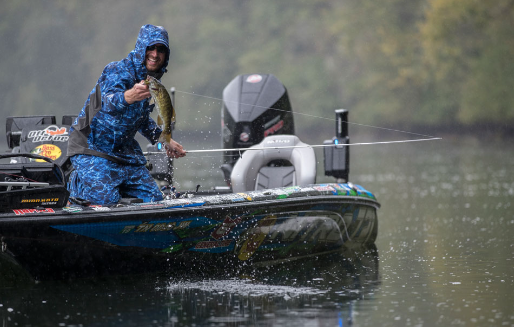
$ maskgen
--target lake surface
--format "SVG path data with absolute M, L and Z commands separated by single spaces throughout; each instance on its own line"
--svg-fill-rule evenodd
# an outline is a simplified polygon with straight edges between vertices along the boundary
M 510 140 L 480 142 L 471 138 L 449 138 L 437 141 L 387 145 L 357 146 L 351 148 L 351 181 L 375 193 L 382 206 L 379 212 L 379 232 L 375 250 L 359 253 L 349 251 L 327 257 L 296 261 L 281 265 L 256 269 L 237 276 L 220 272 L 214 277 L 162 275 L 103 279 L 0 286 L 0 326 L 344 326 L 514 326 L 514 167 L 514 154 Z M 197 183 L 205 187 L 223 184 L 217 155 L 191 155 L 176 162 L 176 180 L 179 188 L 193 189 Z M 319 176 L 318 182 L 333 181 L 327 177 Z M 322 152 L 317 152 L 319 158 L 323 159 Z

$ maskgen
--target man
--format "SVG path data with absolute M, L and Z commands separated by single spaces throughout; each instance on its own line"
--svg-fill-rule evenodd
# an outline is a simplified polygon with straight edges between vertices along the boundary
M 157 142 L 162 130 L 149 115 L 154 107 L 149 105 L 150 92 L 144 81 L 147 75 L 160 79 L 166 71 L 170 54 L 167 30 L 162 27 L 144 24 L 141 28 L 134 50 L 124 59 L 107 65 L 70 130 L 70 136 L 68 146 L 68 154 L 75 169 L 70 176 L 68 186 L 70 196 L 87 200 L 94 204 L 109 205 L 118 203 L 121 197 L 137 197 L 146 202 L 162 200 L 162 194 L 145 166 L 146 160 L 135 136 L 138 131 L 153 144 Z M 176 158 L 185 156 L 185 152 L 181 145 L 171 139 L 169 144 L 165 144 L 168 156 Z

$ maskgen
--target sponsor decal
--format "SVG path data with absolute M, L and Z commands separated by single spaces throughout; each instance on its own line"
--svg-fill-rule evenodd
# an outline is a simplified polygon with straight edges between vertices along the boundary
M 55 213 L 55 211 L 51 208 L 46 208 L 44 209 L 14 209 L 13 212 L 17 215 L 21 215 L 39 213 Z
M 280 115 L 277 116 L 264 124 L 264 129 L 267 129 L 277 123 L 280 119 Z
M 241 216 L 234 219 L 232 219 L 228 216 L 227 216 L 221 225 L 217 228 L 211 233 L 211 237 L 212 237 L 217 240 L 229 234 L 232 229 L 239 224 L 242 220 Z
M 333 184 L 331 185 L 334 189 L 333 194 L 336 195 L 346 195 L 350 193 L 351 191 L 352 190 L 343 184 Z
M 130 225 L 124 226 L 120 233 L 125 234 L 132 232 L 136 233 L 155 232 L 164 232 L 172 230 L 177 230 L 184 229 L 188 228 L 192 221 L 188 220 L 188 221 L 167 222 L 159 223 L 155 223 L 145 222 L 138 225 Z
M 224 240 L 222 241 L 204 241 L 198 242 L 194 248 L 196 250 L 212 249 L 217 248 L 222 248 L 230 246 L 233 241 L 234 240 Z
M 270 135 L 274 134 L 281 129 L 284 125 L 284 121 L 282 120 L 281 120 L 274 125 L 264 131 L 264 137 L 266 137 Z
M 292 141 L 289 139 L 277 139 L 273 140 L 268 140 L 267 139 L 266 144 L 284 144 L 289 143 Z
M 23 199 L 22 198 L 21 203 L 54 203 L 54 204 L 59 201 L 59 198 L 44 198 L 40 199 Z
M 84 210 L 80 207 L 63 207 L 62 210 L 66 212 L 73 213 L 81 212 Z
M 261 220 L 257 223 L 257 227 L 253 229 L 252 233 L 248 237 L 244 242 L 238 255 L 238 258 L 243 261 L 248 260 L 256 251 L 260 246 L 277 220 L 277 216 L 266 216 Z
M 258 74 L 254 74 L 247 77 L 246 82 L 251 83 L 258 83 L 262 81 L 262 76 Z
M 355 185 L 354 183 L 355 190 L 357 194 L 357 195 L 362 196 L 368 197 L 372 199 L 376 199 L 374 195 L 370 192 L 365 189 L 361 186 L 359 185 Z
M 138 226 L 134 232 L 137 233 L 147 232 L 151 230 L 153 228 L 154 224 L 147 223 L 143 223 Z
M 243 196 L 244 199 L 248 201 L 252 201 L 252 197 L 245 193 L 236 193 L 238 194 L 242 196 Z
M 293 196 L 299 196 L 303 195 L 299 193 L 303 190 L 298 186 L 291 186 L 293 187 L 288 187 L 282 190 L 281 191 L 280 189 L 281 193 L 277 193 L 277 199 L 284 199 Z
M 27 137 L 33 141 L 31 142 L 67 142 L 69 138 L 69 134 L 66 127 L 59 127 L 55 125 L 51 125 L 43 130 L 38 130 L 30 131 Z
M 159 252 L 166 253 L 171 253 L 176 252 L 182 249 L 183 248 L 183 244 L 176 244 L 162 250 Z
M 104 207 L 100 205 L 90 205 L 89 207 L 94 210 L 97 211 L 109 211 L 112 210 L 108 207 Z
M 326 191 L 333 193 L 337 191 L 332 187 L 328 185 L 317 185 L 312 187 L 318 191 L 323 192 L 328 192 Z
M 143 221 L 139 220 L 99 222 L 89 223 L 55 225 L 49 226 L 55 229 L 74 234 L 84 236 L 110 244 L 121 246 L 144 248 L 161 251 L 160 250 L 168 249 L 173 246 L 173 251 L 178 250 L 180 245 L 187 243 L 187 247 L 193 247 L 199 241 L 208 239 L 210 232 L 221 222 L 202 216 L 191 217 L 186 220 L 182 218 L 177 219 L 151 220 L 147 220 Z M 140 232 L 135 233 L 136 229 Z
M 276 199 L 284 199 L 288 197 L 289 195 L 290 194 L 286 192 L 282 189 L 276 189 L 269 193 L 274 196 L 275 196 Z
M 182 221 L 180 222 L 162 223 L 158 223 L 154 224 L 152 228 L 148 231 L 151 232 L 160 232 L 172 230 L 183 229 L 187 228 L 191 223 L 191 221 Z
M 244 132 L 243 131 L 240 135 L 240 141 L 244 142 L 248 142 L 250 138 L 250 135 L 248 133 Z
M 287 193 L 290 194 L 294 193 L 298 193 L 302 191 L 301 187 L 297 186 L 290 186 L 292 187 L 287 187 L 283 190 Z
M 193 198 L 194 199 L 177 199 L 167 200 L 165 203 L 164 207 L 168 209 L 177 208 L 200 206 L 204 205 L 206 203 L 203 201 L 197 200 Z
M 52 144 L 43 144 L 36 147 L 32 150 L 31 149 L 30 153 L 39 155 L 55 160 L 61 157 L 62 153 L 61 149 L 57 146 Z M 35 159 L 36 162 L 45 162 L 45 160 L 41 159 Z
M 124 234 L 129 233 L 135 229 L 137 227 L 134 225 L 127 225 L 129 226 L 124 226 L 121 232 L 119 233 Z

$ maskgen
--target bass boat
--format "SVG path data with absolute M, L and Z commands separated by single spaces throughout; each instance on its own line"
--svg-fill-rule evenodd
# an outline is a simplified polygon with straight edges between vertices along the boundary
M 66 115 L 60 124 L 51 116 L 11 117 L 7 118 L 7 140 L 11 152 L 0 155 L 0 281 L 14 279 L 22 275 L 38 280 L 76 278 L 149 272 L 168 272 L 179 268 L 206 267 L 217 270 L 259 266 L 353 249 L 373 248 L 378 231 L 377 210 L 380 206 L 373 193 L 348 181 L 349 164 L 347 110 L 336 110 L 336 136 L 324 142 L 324 156 L 325 174 L 335 178 L 333 183 L 316 184 L 316 157 L 312 147 L 304 143 L 295 135 L 291 109 L 285 87 L 271 74 L 238 75 L 223 91 L 222 123 L 223 161 L 221 168 L 228 185 L 210 190 L 178 193 L 170 186 L 164 186 L 165 200 L 145 203 L 138 199 L 124 199 L 114 206 L 93 205 L 83 200 L 70 197 L 66 187 L 67 177 L 72 168 L 66 153 L 68 130 L 75 117 Z M 164 152 L 153 145 L 147 145 L 148 169 L 160 184 L 169 183 L 173 168 Z

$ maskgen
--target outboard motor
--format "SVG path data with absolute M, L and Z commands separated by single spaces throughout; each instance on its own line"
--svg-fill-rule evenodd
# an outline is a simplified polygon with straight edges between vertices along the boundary
M 292 110 L 287 91 L 284 85 L 273 74 L 244 74 L 236 77 L 226 86 L 223 92 L 222 125 L 222 148 L 229 149 L 246 148 L 259 143 L 267 136 L 282 134 L 294 134 L 294 126 Z M 240 156 L 240 151 L 226 151 L 221 168 L 224 174 L 225 180 L 230 186 L 230 176 L 234 165 Z

